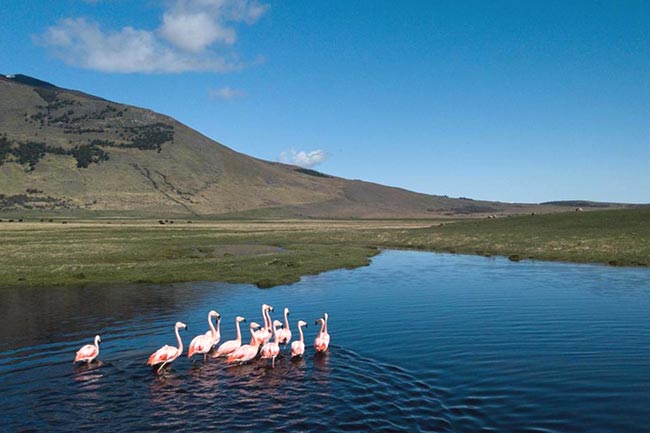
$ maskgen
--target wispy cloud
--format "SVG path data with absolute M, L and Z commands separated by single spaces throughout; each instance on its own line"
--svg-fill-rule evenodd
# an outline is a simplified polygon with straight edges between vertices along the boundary
M 238 23 L 254 24 L 268 10 L 268 5 L 259 3 L 255 0 L 174 0 L 167 3 L 158 28 L 153 30 L 124 27 L 118 30 L 103 29 L 98 22 L 84 18 L 66 18 L 45 30 L 43 34 L 34 37 L 34 42 L 49 49 L 50 54 L 71 65 L 106 72 L 131 73 L 135 72 L 152 73 L 176 73 L 188 71 L 202 71 L 227 72 L 240 69 L 250 64 L 260 62 L 259 58 L 251 62 L 242 62 L 232 47 L 238 36 L 234 25 Z
M 279 155 L 279 160 L 282 162 L 296 165 L 305 168 L 312 168 L 321 164 L 328 159 L 328 155 L 325 151 L 320 149 L 309 151 L 296 151 L 295 149 L 291 149 L 283 152 Z
M 246 93 L 244 91 L 236 89 L 227 86 L 222 88 L 214 89 L 212 88 L 208 90 L 208 96 L 212 99 L 231 100 L 242 97 L 246 96 Z

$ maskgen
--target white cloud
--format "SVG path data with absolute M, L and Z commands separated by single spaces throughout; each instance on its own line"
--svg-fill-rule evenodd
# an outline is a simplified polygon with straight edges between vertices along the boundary
M 235 42 L 236 36 L 235 29 L 224 27 L 205 12 L 200 13 L 182 13 L 178 14 L 170 13 L 165 13 L 163 17 L 163 22 L 160 32 L 161 36 L 177 47 L 182 50 L 198 53 L 204 50 L 216 41 L 231 45 Z
M 227 86 L 222 88 L 214 89 L 208 89 L 208 95 L 211 99 L 215 99 L 230 100 L 241 97 L 246 96 L 246 94 L 244 91 L 236 89 Z
M 34 37 L 35 43 L 48 48 L 51 54 L 71 65 L 107 72 L 119 72 L 123 73 L 142 72 L 149 73 L 162 72 L 208 71 L 225 72 L 240 69 L 249 64 L 240 61 L 231 46 L 236 42 L 237 34 L 232 24 L 242 22 L 250 25 L 256 22 L 269 7 L 254 0 L 175 0 L 168 2 L 158 29 L 151 30 L 126 27 L 119 30 L 105 30 L 96 22 L 83 18 L 67 18 L 48 28 L 42 35 Z M 259 58 L 250 63 L 260 62 Z
M 290 149 L 289 151 L 285 151 L 280 154 L 279 159 L 282 162 L 296 165 L 305 168 L 312 168 L 323 163 L 328 158 L 328 154 L 323 150 L 301 151 L 297 151 L 294 149 Z

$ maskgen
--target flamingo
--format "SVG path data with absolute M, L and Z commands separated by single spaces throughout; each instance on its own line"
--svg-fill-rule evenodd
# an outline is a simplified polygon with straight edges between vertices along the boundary
M 182 354 L 183 346 L 179 333 L 179 329 L 182 328 L 186 330 L 188 329 L 187 325 L 181 322 L 176 322 L 175 327 L 175 332 L 178 344 L 178 348 L 172 346 L 166 345 L 162 347 L 152 354 L 147 361 L 147 365 L 154 366 L 161 364 L 157 371 L 159 373 L 165 365 L 172 362 Z
M 237 316 L 235 320 L 236 328 L 236 339 L 227 341 L 222 344 L 218 348 L 213 357 L 217 357 L 229 355 L 240 347 L 242 339 L 241 338 L 240 322 L 246 322 L 245 317 Z
M 286 347 L 289 343 L 291 339 L 292 335 L 290 328 L 288 317 L 290 313 L 288 308 L 284 308 L 284 319 L 285 323 L 283 328 L 276 331 L 278 338 L 278 343 L 283 345 Z
M 300 341 L 293 341 L 291 344 L 291 357 L 299 357 L 303 355 L 305 348 L 304 341 L 304 337 L 302 329 L 303 326 L 306 327 L 308 326 L 306 322 L 300 320 L 297 324 L 298 329 L 300 337 Z
M 94 344 L 89 344 L 85 345 L 78 350 L 75 357 L 73 363 L 82 362 L 90 363 L 98 356 L 99 352 L 99 344 L 101 343 L 101 339 L 99 335 L 96 335 L 94 339 Z
M 188 359 L 196 353 L 204 354 L 204 361 L 206 360 L 207 354 L 220 340 L 220 322 L 221 316 L 215 311 L 213 310 L 208 313 L 208 322 L 210 330 L 206 333 L 195 337 L 190 343 L 188 347 Z M 216 317 L 217 329 L 213 326 L 211 319 L 212 317 Z
M 273 329 L 274 342 L 269 342 L 264 345 L 261 350 L 261 359 L 272 359 L 272 368 L 274 368 L 274 364 L 275 360 L 279 353 L 279 337 L 277 331 L 277 326 L 282 326 L 282 322 L 275 320 L 273 323 L 272 331 Z
M 255 322 L 252 322 L 249 327 L 251 334 L 251 340 L 249 345 L 243 345 L 238 348 L 228 356 L 227 361 L 229 363 L 237 362 L 242 363 L 249 361 L 255 358 L 257 354 L 259 347 L 259 341 L 255 337 L 254 330 L 261 326 Z
M 274 311 L 273 307 L 263 303 L 262 308 L 262 314 L 264 322 L 264 327 L 255 332 L 255 337 L 260 345 L 264 344 L 270 340 L 271 336 L 271 320 L 270 316 L 269 311 Z
M 318 335 L 314 341 L 314 347 L 316 351 L 320 353 L 325 352 L 328 348 L 330 340 L 330 337 L 327 330 L 327 326 L 328 314 L 324 312 L 324 316 L 316 321 L 316 324 L 321 323 L 321 328 Z

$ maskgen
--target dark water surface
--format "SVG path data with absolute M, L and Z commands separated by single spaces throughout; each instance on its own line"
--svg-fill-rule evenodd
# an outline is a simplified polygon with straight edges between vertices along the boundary
M 0 394 L 2 431 L 208 431 L 326 431 L 555 432 L 641 432 L 650 430 L 650 270 L 538 262 L 521 262 L 456 255 L 388 251 L 375 258 L 371 266 L 354 270 L 341 270 L 303 279 L 299 284 L 263 290 L 251 286 L 210 283 L 76 289 L 0 290 Z M 260 304 L 273 304 L 278 320 L 283 306 L 290 306 L 293 336 L 297 319 L 307 320 L 305 360 L 291 363 L 285 355 L 272 370 L 262 361 L 234 368 L 216 360 L 189 362 L 185 356 L 177 360 L 167 374 L 158 378 L 145 364 L 148 355 L 164 344 L 176 344 L 172 325 L 180 319 L 190 326 L 182 335 L 185 344 L 207 329 L 206 314 L 212 308 L 222 313 L 222 341 L 234 338 L 234 317 L 239 314 L 261 323 Z M 315 356 L 311 347 L 316 331 L 313 323 L 325 310 L 330 314 L 331 349 L 326 356 Z M 98 333 L 103 337 L 99 360 L 88 368 L 72 366 L 75 351 Z

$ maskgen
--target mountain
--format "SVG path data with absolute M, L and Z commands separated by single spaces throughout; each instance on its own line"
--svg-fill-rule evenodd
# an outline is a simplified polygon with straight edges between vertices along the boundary
M 122 212 L 154 216 L 173 215 L 223 215 L 259 217 L 387 218 L 528 212 L 538 206 L 500 203 L 422 194 L 362 181 L 344 179 L 290 165 L 260 160 L 237 152 L 197 132 L 169 117 L 149 110 L 117 103 L 77 91 L 60 88 L 52 84 L 23 75 L 0 76 L 0 210 L 20 210 Z M 557 207 L 550 205 L 540 209 L 553 210 Z

